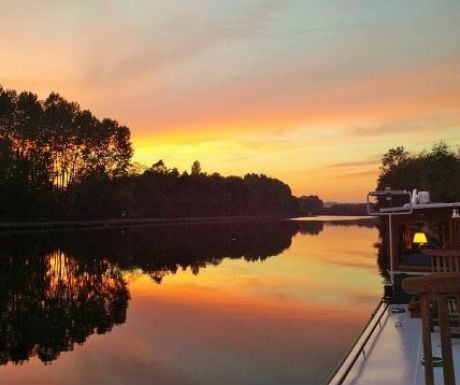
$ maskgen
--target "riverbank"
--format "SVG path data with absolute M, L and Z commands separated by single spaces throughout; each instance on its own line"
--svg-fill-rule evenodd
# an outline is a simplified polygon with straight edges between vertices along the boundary
M 149 226 L 156 225 L 160 226 L 165 225 L 212 223 L 233 222 L 271 220 L 287 219 L 287 217 L 281 216 L 231 216 L 229 217 L 191 217 L 169 218 L 128 218 L 72 221 L 54 221 L 32 222 L 6 222 L 0 223 L 0 231 L 23 230 L 69 229 L 80 228 L 105 228 L 131 226 Z

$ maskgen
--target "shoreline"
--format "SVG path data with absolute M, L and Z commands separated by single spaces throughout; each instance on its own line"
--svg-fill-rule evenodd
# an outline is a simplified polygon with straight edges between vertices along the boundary
M 214 217 L 189 217 L 167 218 L 133 218 L 111 219 L 89 220 L 61 221 L 20 222 L 0 222 L 0 232 L 12 230 L 43 230 L 66 229 L 93 228 L 108 228 L 130 226 L 157 225 L 157 226 L 168 225 L 198 224 L 213 223 L 238 222 L 266 220 L 281 220 L 291 218 L 286 216 L 264 215 L 260 216 L 236 216 Z
M 20 222 L 0 222 L 0 233 L 9 231 L 34 230 L 60 230 L 65 229 L 70 230 L 74 229 L 101 228 L 112 228 L 128 226 L 160 226 L 175 225 L 196 224 L 240 222 L 272 220 L 322 221 L 331 219 L 326 219 L 322 216 L 302 217 L 274 215 L 251 215 L 249 216 L 228 216 L 206 217 L 149 218 L 128 218 L 110 219 L 88 220 L 58 221 Z M 355 216 L 352 220 L 369 219 L 367 216 Z M 341 215 L 337 215 L 335 220 L 340 220 Z M 350 220 L 349 216 L 342 216 L 346 219 Z

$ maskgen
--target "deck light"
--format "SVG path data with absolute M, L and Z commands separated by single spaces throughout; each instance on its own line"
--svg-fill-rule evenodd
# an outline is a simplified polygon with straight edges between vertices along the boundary
M 413 243 L 419 244 L 421 245 L 427 243 L 427 238 L 425 233 L 420 231 L 415 233 L 413 239 Z

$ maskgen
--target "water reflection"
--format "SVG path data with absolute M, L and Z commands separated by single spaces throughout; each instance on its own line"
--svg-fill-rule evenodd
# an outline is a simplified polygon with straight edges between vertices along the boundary
M 323 229 L 323 222 L 282 221 L 270 222 L 226 223 L 174 226 L 46 233 L 27 233 L 4 234 L 0 236 L 0 364 L 21 364 L 36 355 L 42 362 L 47 363 L 57 359 L 61 352 L 73 350 L 75 344 L 83 344 L 90 335 L 107 333 L 116 325 L 125 323 L 130 294 L 122 272 L 140 269 L 157 283 L 161 283 L 167 275 L 174 274 L 181 270 L 189 269 L 195 274 L 208 265 L 218 265 L 225 259 L 243 259 L 249 261 L 261 261 L 279 254 L 290 247 L 293 236 L 298 233 L 317 236 Z M 352 225 L 352 221 L 335 225 Z
M 317 235 L 323 231 L 324 224 L 320 221 L 306 221 L 308 222 L 299 221 L 298 223 L 297 221 L 299 232 L 302 234 Z
M 45 363 L 55 360 L 61 352 L 72 350 L 75 343 L 81 344 L 93 333 L 105 333 L 115 325 L 125 322 L 129 295 L 127 286 L 118 267 L 105 260 L 96 260 L 91 263 L 79 261 L 65 255 L 60 249 L 45 255 L 29 254 L 14 255 L 2 253 L 0 261 L 0 307 L 1 311 L 0 326 L 0 364 L 5 364 L 10 361 L 16 364 L 21 364 L 32 356 L 36 356 Z

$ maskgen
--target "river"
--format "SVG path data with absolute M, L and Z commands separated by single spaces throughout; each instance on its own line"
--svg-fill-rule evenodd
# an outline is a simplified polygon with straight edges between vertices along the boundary
M 0 235 L 0 384 L 65 384 L 268 385 L 321 384 L 325 382 L 366 322 L 383 293 L 381 276 L 377 264 L 378 229 L 369 221 L 331 218 L 307 219 L 300 220 L 198 224 L 52 232 L 4 233 Z

